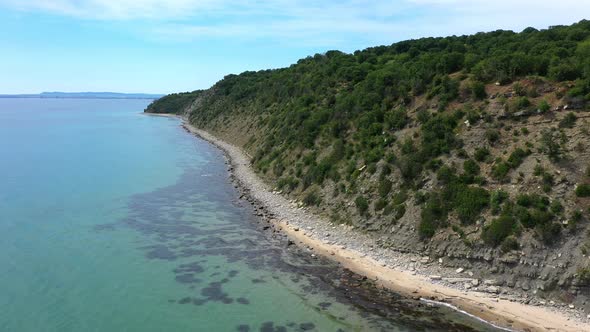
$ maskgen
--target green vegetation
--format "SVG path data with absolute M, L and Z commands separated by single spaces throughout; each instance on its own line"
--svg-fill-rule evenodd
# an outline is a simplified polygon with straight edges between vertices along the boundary
M 561 128 L 573 128 L 577 119 L 576 115 L 572 112 L 570 112 L 560 121 L 559 126 Z
M 543 100 L 539 103 L 538 108 L 541 112 L 541 113 L 545 113 L 549 111 L 551 107 L 546 100 Z
M 485 148 L 477 148 L 475 151 L 474 155 L 474 159 L 479 162 L 482 162 L 486 160 L 486 159 L 490 154 L 490 153 L 489 149 Z
M 576 188 L 575 192 L 577 197 L 590 197 L 590 184 L 579 184 Z
M 483 230 L 482 237 L 485 242 L 491 245 L 496 246 L 502 243 L 506 238 L 514 233 L 517 225 L 515 218 L 508 214 L 502 214 L 501 216 L 493 220 L 490 225 L 486 226 Z
M 482 239 L 490 245 L 502 245 L 503 250 L 512 250 L 518 246 L 517 235 L 521 229 L 533 231 L 547 243 L 556 238 L 561 228 L 553 219 L 557 213 L 543 197 L 518 197 L 514 204 L 504 191 L 489 192 L 484 188 L 488 174 L 500 182 L 508 179 L 510 172 L 518 168 L 531 153 L 532 143 L 538 141 L 538 149 L 555 161 L 564 159 L 565 135 L 557 128 L 543 131 L 539 140 L 531 122 L 526 124 L 532 130 L 504 124 L 486 111 L 494 82 L 503 85 L 512 83 L 517 96 L 498 96 L 499 100 L 511 111 L 525 110 L 528 115 L 537 109 L 542 113 L 550 112 L 551 106 L 528 81 L 561 87 L 555 94 L 579 104 L 590 100 L 590 22 L 585 20 L 570 26 L 558 26 L 543 30 L 528 28 L 522 32 L 500 31 L 442 38 L 425 38 L 370 48 L 349 54 L 334 50 L 308 57 L 286 68 L 228 75 L 208 90 L 166 96 L 148 106 L 147 113 L 181 113 L 191 105 L 196 105 L 189 115 L 190 122 L 198 127 L 222 131 L 230 126 L 240 127 L 240 140 L 251 155 L 254 167 L 280 189 L 292 193 L 309 205 L 323 205 L 331 199 L 355 201 L 349 213 L 361 215 L 360 222 L 371 218 L 368 210 L 373 209 L 379 217 L 391 214 L 395 221 L 405 214 L 407 197 L 413 197 L 422 210 L 418 232 L 424 238 L 435 236 L 437 230 L 451 224 L 458 228 L 473 225 L 487 208 L 497 217 L 483 227 Z M 492 148 L 481 147 L 472 152 L 461 139 L 470 126 L 485 130 L 485 139 Z M 502 144 L 517 139 L 505 133 L 523 134 L 523 147 L 502 152 Z M 538 176 L 545 192 L 550 192 L 555 181 L 552 175 L 543 171 Z M 566 115 L 559 125 L 564 131 L 576 124 L 576 115 Z M 430 180 L 434 187 L 423 187 Z M 581 189 L 580 197 L 590 194 Z M 493 162 L 500 152 L 506 154 Z
M 563 136 L 552 130 L 546 130 L 548 129 L 542 131 L 540 143 L 540 151 L 548 155 L 549 158 L 554 161 L 558 161 L 562 158 L 564 153 L 564 149 L 562 145 L 564 140 Z
M 150 113 L 167 114 L 181 114 L 196 98 L 200 96 L 202 92 L 201 90 L 196 90 L 198 91 L 171 94 L 163 97 L 153 102 L 147 107 L 146 112 Z
M 496 179 L 501 181 L 506 180 L 508 174 L 510 170 L 518 168 L 522 163 L 527 156 L 532 152 L 528 150 L 526 151 L 520 148 L 517 148 L 512 152 L 507 161 L 500 160 L 493 166 L 492 171 L 492 177 Z
M 462 176 L 457 176 L 453 170 L 447 166 L 442 166 L 437 173 L 438 180 L 442 187 L 441 191 L 432 193 L 422 212 L 419 230 L 421 237 L 431 237 L 437 229 L 447 224 L 447 218 L 449 213 L 454 212 L 463 225 L 473 224 L 480 215 L 482 211 L 488 207 L 490 202 L 490 195 L 488 191 L 480 187 L 471 186 L 470 177 Z
M 307 193 L 308 194 L 304 197 L 303 202 L 304 204 L 309 206 L 313 205 L 317 206 L 321 203 L 321 199 L 319 195 L 316 191 L 311 191 Z
M 516 237 L 512 236 L 508 236 L 503 240 L 501 244 L 501 248 L 502 252 L 508 252 L 512 250 L 517 250 L 519 247 Z
M 369 206 L 367 199 L 362 196 L 358 196 L 355 200 L 355 204 L 359 212 L 359 214 L 364 215 L 367 213 Z
M 590 267 L 583 267 L 585 268 L 580 268 L 577 272 L 577 281 L 580 285 L 584 285 L 585 286 L 590 285 Z

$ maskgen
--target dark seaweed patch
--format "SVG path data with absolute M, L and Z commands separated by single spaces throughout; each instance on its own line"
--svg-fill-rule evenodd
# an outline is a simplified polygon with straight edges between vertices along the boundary
M 180 275 L 177 275 L 175 278 L 176 281 L 182 283 L 188 284 L 193 283 L 197 283 L 201 282 L 201 280 L 197 278 L 193 277 L 195 276 L 191 274 L 184 274 Z
M 266 281 L 262 279 L 256 278 L 255 278 L 250 281 L 254 284 L 266 283 Z
M 299 325 L 299 329 L 302 331 L 309 331 L 315 329 L 315 324 L 311 323 L 312 322 L 308 322 L 306 323 L 302 323 Z
M 191 273 L 195 274 L 204 272 L 204 268 L 197 262 L 193 262 L 193 263 L 182 264 L 173 270 L 175 274 L 176 273 Z
M 236 301 L 237 303 L 246 305 L 251 303 L 250 302 L 248 299 L 241 297 L 239 298 L 237 298 Z
M 193 300 L 189 297 L 185 297 L 179 300 L 178 301 L 179 304 L 185 304 L 193 302 L 191 301 Z
M 279 326 L 281 325 L 274 326 L 274 323 L 272 322 L 264 322 L 261 327 L 260 330 L 262 332 L 286 332 L 287 330 L 288 329 L 284 326 Z
M 152 245 L 154 246 L 144 247 L 149 251 L 146 253 L 146 257 L 152 259 L 173 260 L 177 258 L 173 251 L 172 251 L 167 247 L 164 245 Z
M 192 302 L 197 305 L 201 305 L 207 302 L 220 302 L 226 304 L 231 304 L 234 300 L 228 296 L 228 294 L 223 291 L 221 282 L 210 282 L 207 287 L 202 288 L 200 293 L 205 299 L 198 299 Z
M 250 331 L 250 327 L 247 325 L 242 324 L 242 325 L 237 326 L 236 330 L 239 332 L 248 332 Z

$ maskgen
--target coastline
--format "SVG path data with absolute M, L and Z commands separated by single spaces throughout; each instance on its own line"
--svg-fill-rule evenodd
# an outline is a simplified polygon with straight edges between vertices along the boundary
M 516 297 L 502 296 L 487 292 L 457 289 L 441 283 L 450 279 L 460 282 L 469 282 L 470 278 L 448 278 L 442 277 L 455 274 L 424 275 L 414 270 L 400 268 L 400 263 L 419 263 L 422 258 L 390 251 L 372 247 L 367 240 L 366 236 L 345 226 L 335 226 L 308 212 L 301 206 L 269 188 L 250 167 L 250 160 L 241 149 L 219 139 L 207 132 L 191 126 L 183 117 L 183 127 L 191 133 L 209 142 L 224 151 L 230 162 L 232 175 L 240 188 L 255 205 L 261 216 L 266 216 L 271 225 L 285 234 L 295 243 L 310 250 L 310 254 L 326 256 L 354 272 L 376 281 L 379 285 L 411 298 L 433 300 L 448 305 L 484 320 L 497 327 L 522 331 L 590 331 L 590 324 L 575 319 L 574 315 L 559 309 L 543 307 L 520 303 Z M 162 116 L 177 116 L 167 115 L 156 114 Z

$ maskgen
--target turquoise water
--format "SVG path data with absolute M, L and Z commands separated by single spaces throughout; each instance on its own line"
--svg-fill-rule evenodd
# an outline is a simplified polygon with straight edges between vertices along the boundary
M 240 201 L 230 181 L 223 155 L 209 144 L 193 137 L 180 128 L 178 119 L 148 116 L 140 114 L 149 101 L 134 100 L 0 99 L 0 331 L 405 331 L 490 330 L 488 328 L 445 309 L 431 308 L 376 288 L 330 262 L 315 258 L 287 244 L 284 238 L 264 231 L 247 203 Z

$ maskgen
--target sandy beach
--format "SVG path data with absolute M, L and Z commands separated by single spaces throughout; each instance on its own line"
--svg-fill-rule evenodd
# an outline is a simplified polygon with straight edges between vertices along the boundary
M 229 159 L 233 175 L 241 188 L 251 200 L 257 202 L 257 209 L 264 210 L 266 215 L 271 215 L 269 222 L 288 236 L 297 244 L 309 250 L 311 254 L 325 256 L 337 261 L 347 268 L 359 274 L 375 280 L 377 284 L 409 297 L 443 302 L 469 314 L 482 319 L 498 327 L 519 331 L 590 331 L 590 325 L 582 313 L 573 308 L 567 308 L 525 304 L 518 301 L 518 296 L 500 295 L 480 289 L 470 290 L 452 287 L 449 283 L 472 283 L 478 285 L 480 281 L 462 274 L 457 278 L 458 271 L 446 270 L 442 267 L 436 266 L 431 258 L 399 253 L 373 246 L 368 236 L 343 225 L 334 225 L 308 211 L 296 202 L 292 201 L 273 190 L 251 169 L 249 157 L 239 148 L 219 139 L 207 132 L 193 127 L 185 122 L 183 128 L 208 141 L 224 151 Z M 401 268 L 400 262 L 416 264 L 418 268 L 409 270 Z M 433 275 L 431 271 L 437 271 L 441 275 Z M 435 265 L 430 271 L 426 265 Z M 419 263 L 423 263 L 424 270 Z

